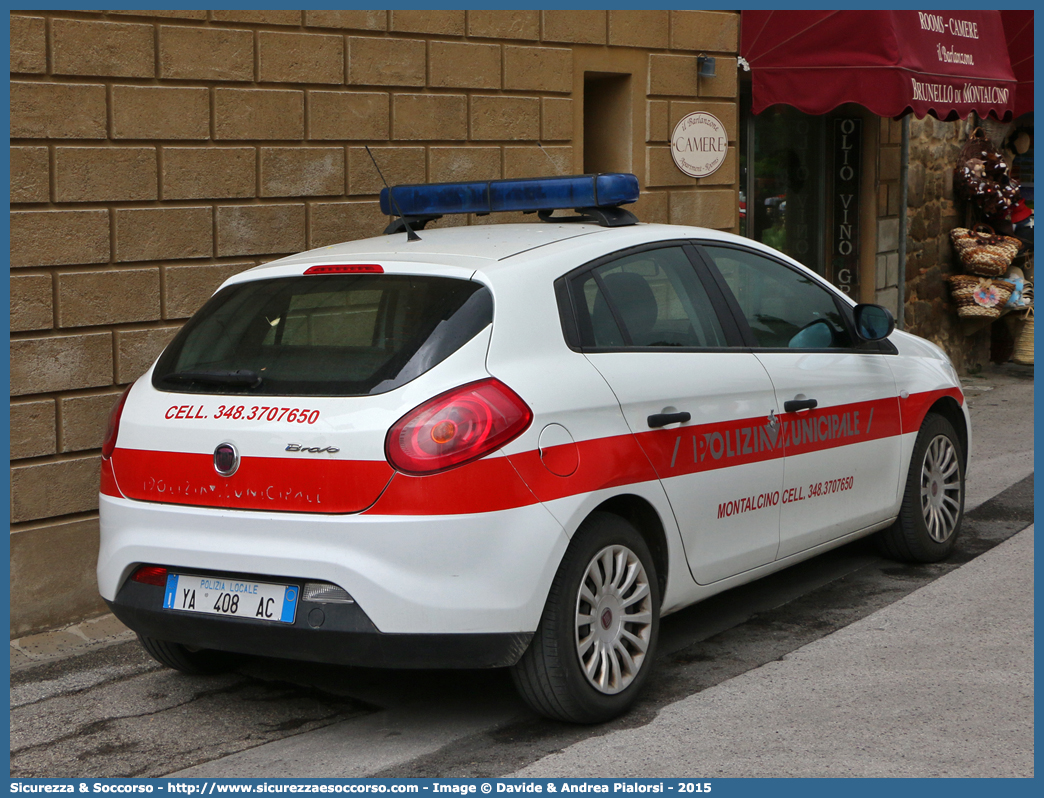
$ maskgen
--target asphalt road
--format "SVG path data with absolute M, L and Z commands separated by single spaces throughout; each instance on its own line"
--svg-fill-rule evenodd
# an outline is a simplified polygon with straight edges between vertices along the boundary
M 798 650 L 719 685 L 669 705 L 647 726 L 579 742 L 509 775 L 531 779 L 563 777 L 580 772 L 615 778 L 649 776 L 690 778 L 879 777 L 968 779 L 1034 777 L 1033 569 L 1034 536 L 1032 526 L 970 562 L 892 604 Z
M 617 740 L 653 732 L 690 702 L 713 697 L 790 655 L 806 656 L 812 645 L 826 646 L 826 662 L 840 663 L 859 646 L 838 633 L 906 598 L 919 601 L 928 587 L 1032 523 L 1032 371 L 1000 371 L 966 383 L 977 436 L 968 488 L 969 511 L 958 549 L 949 562 L 928 566 L 897 565 L 878 556 L 869 541 L 858 541 L 750 585 L 738 588 L 664 619 L 656 673 L 634 712 L 600 727 L 575 727 L 539 719 L 520 703 L 504 671 L 400 672 L 342 668 L 259 658 L 249 659 L 234 673 L 218 677 L 189 677 L 161 668 L 130 642 L 18 671 L 12 676 L 11 776 L 162 776 L 500 776 L 515 773 L 547 773 L 571 766 L 569 756 L 586 755 L 596 776 L 591 751 L 612 757 Z M 750 775 L 749 767 L 724 765 L 718 776 Z

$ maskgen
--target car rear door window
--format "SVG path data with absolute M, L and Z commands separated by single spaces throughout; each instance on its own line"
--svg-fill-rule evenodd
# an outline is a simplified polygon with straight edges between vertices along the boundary
M 699 348 L 727 346 L 724 332 L 708 296 L 697 277 L 691 262 L 681 247 L 666 247 L 632 253 L 610 261 L 585 272 L 574 281 L 573 289 L 580 325 L 581 342 L 585 348 Z

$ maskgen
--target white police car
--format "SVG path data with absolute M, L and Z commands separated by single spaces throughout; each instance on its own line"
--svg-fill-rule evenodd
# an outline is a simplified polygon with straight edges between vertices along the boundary
M 884 308 L 854 304 L 818 276 L 778 252 L 744 238 L 707 229 L 639 224 L 619 206 L 638 197 L 633 175 L 395 188 L 381 203 L 419 227 L 442 212 L 540 209 L 541 223 L 426 230 L 420 240 L 397 219 L 386 236 L 333 246 L 281 259 L 230 278 L 115 407 L 103 451 L 99 582 L 101 595 L 159 662 L 194 674 L 230 666 L 236 652 L 379 667 L 509 667 L 526 702 L 544 715 L 582 723 L 609 719 L 632 703 L 653 665 L 660 616 L 876 531 L 887 554 L 913 561 L 935 561 L 950 553 L 961 524 L 970 427 L 958 377 L 940 348 L 898 331 Z M 580 220 L 551 217 L 553 208 L 580 209 Z

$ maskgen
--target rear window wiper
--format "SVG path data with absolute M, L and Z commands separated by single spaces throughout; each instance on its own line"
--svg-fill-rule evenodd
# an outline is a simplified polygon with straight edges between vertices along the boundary
M 262 378 L 257 372 L 247 369 L 239 369 L 235 370 L 228 370 L 184 371 L 171 373 L 161 378 L 165 381 L 180 382 L 200 382 L 209 384 L 222 385 L 242 386 L 256 388 L 262 383 Z

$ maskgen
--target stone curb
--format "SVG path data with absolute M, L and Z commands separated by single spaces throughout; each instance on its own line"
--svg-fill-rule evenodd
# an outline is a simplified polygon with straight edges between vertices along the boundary
M 11 671 L 17 671 L 39 664 L 76 655 L 134 639 L 135 635 L 110 613 L 102 616 L 58 629 L 10 640 Z

